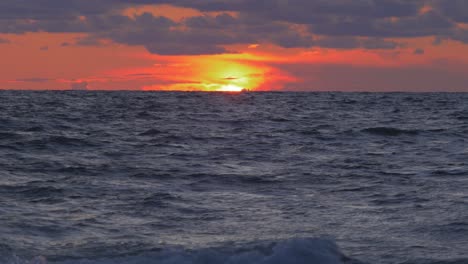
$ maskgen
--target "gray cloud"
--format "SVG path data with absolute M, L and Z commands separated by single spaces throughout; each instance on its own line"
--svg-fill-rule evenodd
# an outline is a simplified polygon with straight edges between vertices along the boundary
M 342 37 L 338 37 L 335 36 L 331 37 L 326 37 L 321 39 L 317 41 L 317 46 L 329 48 L 340 49 L 353 49 L 357 48 L 372 49 L 370 50 L 377 49 L 395 49 L 402 45 L 394 41 L 391 41 L 379 38 L 368 38 L 348 37 L 350 36 Z
M 323 35 L 348 36 L 388 37 L 416 37 L 438 35 L 444 35 L 449 34 L 454 27 L 454 23 L 447 18 L 435 12 L 429 12 L 424 14 L 408 17 L 403 17 L 397 20 L 385 18 L 381 19 L 373 19 L 366 17 L 338 17 L 319 23 L 310 25 L 310 32 Z
M 440 11 L 441 13 L 457 22 L 468 22 L 468 1 L 464 0 L 434 0 L 434 4 L 436 9 Z
M 2 0 L 0 3 L 0 17 L 3 19 L 24 19 L 47 20 L 62 20 L 74 17 L 78 15 L 89 15 L 106 13 L 115 8 L 123 5 L 122 1 L 108 0 L 101 0 L 97 1 L 91 0 L 69 0 L 65 1 L 61 0 Z
M 463 30 L 459 29 L 461 30 L 455 30 L 452 35 L 451 38 L 457 40 L 461 42 L 468 43 L 468 30 Z
M 234 44 L 272 43 L 285 48 L 294 48 L 321 47 L 347 49 L 361 48 L 368 49 L 395 49 L 403 46 L 389 38 L 405 38 L 433 36 L 439 39 L 451 38 L 468 44 L 468 38 L 466 32 L 457 28 L 456 22 L 468 21 L 468 2 L 464 0 L 279 0 L 104 0 L 97 1 L 93 0 L 3 0 L 0 4 L 0 33 L 50 32 L 55 33 L 71 32 L 78 33 L 87 33 L 87 36 L 76 41 L 76 45 L 101 45 L 101 39 L 109 39 L 118 43 L 144 46 L 149 52 L 168 55 L 189 54 L 214 54 L 228 52 L 224 46 Z M 120 14 L 122 8 L 142 4 L 160 4 L 163 3 L 193 8 L 203 11 L 235 11 L 240 13 L 236 17 L 224 13 L 214 17 L 208 16 L 198 16 L 177 22 L 165 17 L 159 17 L 146 13 L 131 18 Z M 429 4 L 433 6 L 433 10 L 425 13 L 419 12 L 422 7 Z M 300 24 L 307 28 L 308 32 L 299 31 L 293 24 Z
M 267 0 L 257 1 L 251 0 L 249 1 L 244 1 L 246 5 L 245 11 L 248 12 L 259 13 L 271 19 L 286 21 L 294 23 L 307 24 L 318 24 L 331 18 L 342 17 L 358 17 L 372 19 L 392 17 L 404 17 L 417 15 L 419 9 L 423 1 L 415 0 L 411 1 L 389 0 L 333 0 L 329 1 L 323 0 L 276 0 L 271 1 Z M 250 6 L 256 6 L 253 11 Z
M 425 54 L 425 50 L 421 48 L 418 48 L 414 50 L 413 53 L 413 54 L 417 55 L 421 55 Z
M 143 45 L 151 52 L 167 55 L 188 54 L 192 55 L 203 54 L 215 54 L 229 52 L 222 46 L 233 44 L 268 43 L 272 43 L 285 48 L 301 48 L 316 47 L 339 48 L 392 49 L 399 48 L 399 44 L 393 41 L 388 41 L 383 38 L 354 36 L 340 37 L 334 35 L 317 39 L 312 33 L 305 34 L 296 30 L 288 23 L 277 21 L 268 22 L 261 18 L 246 16 L 234 17 L 227 14 L 221 14 L 215 17 L 201 16 L 189 18 L 181 24 L 162 18 L 156 18 L 149 14 L 143 14 L 145 19 L 137 17 L 125 26 L 124 30 L 119 29 L 100 32 L 92 35 L 92 40 L 96 41 L 96 38 L 107 38 L 119 43 L 130 45 Z M 165 21 L 158 26 L 150 26 L 136 21 L 145 20 L 147 24 L 154 20 Z M 181 26 L 185 28 L 179 31 L 170 28 L 174 26 Z
M 147 4 L 154 3 L 164 3 L 187 7 L 195 8 L 204 11 L 234 11 L 258 14 L 279 20 L 283 20 L 298 23 L 309 23 L 314 20 L 314 15 L 334 15 L 357 16 L 384 17 L 396 17 L 409 16 L 417 14 L 420 7 L 424 4 L 425 0 L 413 0 L 409 1 L 405 0 L 200 0 L 196 1 L 190 0 L 159 0 L 155 1 L 149 0 L 138 0 L 134 1 L 119 1 L 122 2 L 127 2 Z

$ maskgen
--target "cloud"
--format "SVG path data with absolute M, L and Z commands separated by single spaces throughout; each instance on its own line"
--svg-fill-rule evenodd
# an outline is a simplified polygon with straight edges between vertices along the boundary
M 434 0 L 434 4 L 435 8 L 441 12 L 444 15 L 452 19 L 457 22 L 463 22 L 468 23 L 468 1 L 464 0 Z
M 105 0 L 93 1 L 95 0 L 69 0 L 65 1 L 61 0 L 24 0 L 20 1 L 16 0 L 2 0 L 0 3 L 0 17 L 11 20 L 18 19 L 49 20 L 55 20 L 64 21 L 67 19 L 80 15 L 91 15 L 107 13 L 111 10 L 124 4 L 123 1 Z
M 0 4 L 0 33 L 11 33 L 20 34 L 28 32 L 75 33 L 84 33 L 88 35 L 76 41 L 76 45 L 102 45 L 103 38 L 120 44 L 144 46 L 149 52 L 165 55 L 185 55 L 216 54 L 228 52 L 227 46 L 236 44 L 269 43 L 285 48 L 298 48 L 321 47 L 347 49 L 396 49 L 404 46 L 393 38 L 433 37 L 441 39 L 451 39 L 468 43 L 468 39 L 465 32 L 458 28 L 457 22 L 468 22 L 468 4 L 466 0 L 279 0 L 104 0 L 97 1 L 91 0 L 3 0 Z M 218 15 L 207 14 L 175 21 L 167 17 L 144 13 L 131 17 L 123 15 L 122 11 L 129 6 L 169 4 L 181 7 L 194 8 L 204 12 L 217 11 Z M 426 5 L 432 7 L 426 12 L 420 12 Z
M 418 48 L 414 50 L 413 53 L 413 54 L 417 55 L 421 55 L 425 54 L 425 50 L 421 48 Z
M 419 15 L 394 19 L 383 18 L 375 19 L 367 17 L 339 17 L 331 18 L 320 23 L 315 23 L 310 25 L 310 32 L 315 34 L 341 36 L 355 36 L 378 37 L 394 38 L 399 37 L 417 37 L 449 34 L 455 26 L 453 22 L 437 13 L 433 12 L 429 12 Z
M 122 1 L 123 2 L 128 2 L 145 4 L 154 3 L 164 3 L 193 8 L 203 11 L 234 11 L 248 13 L 265 16 L 271 19 L 287 21 L 297 23 L 308 23 L 315 21 L 314 16 L 319 15 L 336 15 L 359 16 L 384 17 L 398 17 L 416 15 L 426 1 L 418 0 L 368 0 L 364 1 L 360 0 L 200 0 L 196 1 L 190 0 L 169 0 L 161 1 L 141 0 L 131 1 Z
M 464 43 L 468 43 L 468 29 L 462 29 L 464 30 L 459 29 L 461 30 L 455 30 L 452 35 L 452 39 L 454 39 Z
M 325 37 L 317 40 L 316 46 L 337 49 L 353 49 L 360 48 L 373 50 L 376 49 L 395 49 L 402 45 L 394 41 L 391 41 L 379 38 L 370 38 L 348 37 L 337 37 L 335 36 L 331 37 Z
M 410 1 L 390 0 L 370 0 L 364 1 L 354 0 L 331 0 L 327 1 L 321 0 L 272 0 L 274 1 L 264 0 L 259 1 L 253 0 L 244 1 L 244 11 L 259 14 L 271 19 L 285 21 L 302 24 L 316 24 L 327 20 L 332 17 L 358 17 L 371 19 L 395 17 L 405 17 L 417 15 L 419 8 L 423 5 L 423 1 L 415 0 Z M 253 6 L 256 8 L 251 8 Z
M 0 44 L 7 44 L 11 43 L 11 41 L 7 39 L 1 38 L 0 39 Z

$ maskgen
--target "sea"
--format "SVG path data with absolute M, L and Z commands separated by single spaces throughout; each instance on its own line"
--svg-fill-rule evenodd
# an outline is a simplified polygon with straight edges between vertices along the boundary
M 144 264 L 148 263 L 169 264 L 366 264 L 459 264 L 468 263 L 468 93 L 345 93 L 255 92 L 233 93 L 47 91 L 0 91 L 0 264 Z

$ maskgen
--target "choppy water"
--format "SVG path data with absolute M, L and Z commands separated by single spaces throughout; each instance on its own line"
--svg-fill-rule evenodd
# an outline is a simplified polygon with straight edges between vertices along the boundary
M 201 93 L 85 92 L 36 92 L 2 91 L 0 97 L 0 263 L 76 263 L 373 263 L 468 263 L 468 94 L 286 93 L 253 93 L 231 94 Z

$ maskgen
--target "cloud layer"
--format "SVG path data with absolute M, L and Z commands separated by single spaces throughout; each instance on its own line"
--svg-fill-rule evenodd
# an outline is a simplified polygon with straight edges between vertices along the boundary
M 405 44 L 401 39 L 417 37 L 433 37 L 440 40 L 447 39 L 468 43 L 468 30 L 461 23 L 468 23 L 468 2 L 463 0 L 274 0 L 100 0 L 3 0 L 0 4 L 0 33 L 22 34 L 28 32 L 75 33 L 86 33 L 87 37 L 74 44 L 89 45 L 98 45 L 104 39 L 127 45 L 141 45 L 152 53 L 166 55 L 183 55 L 214 54 L 230 52 L 228 45 L 241 44 L 268 43 L 285 48 L 298 48 L 321 47 L 340 49 L 395 49 Z M 192 8 L 207 13 L 177 21 L 165 16 L 158 16 L 149 12 L 132 16 L 124 15 L 123 11 L 127 8 L 142 5 L 157 5 L 168 4 L 186 8 Z

